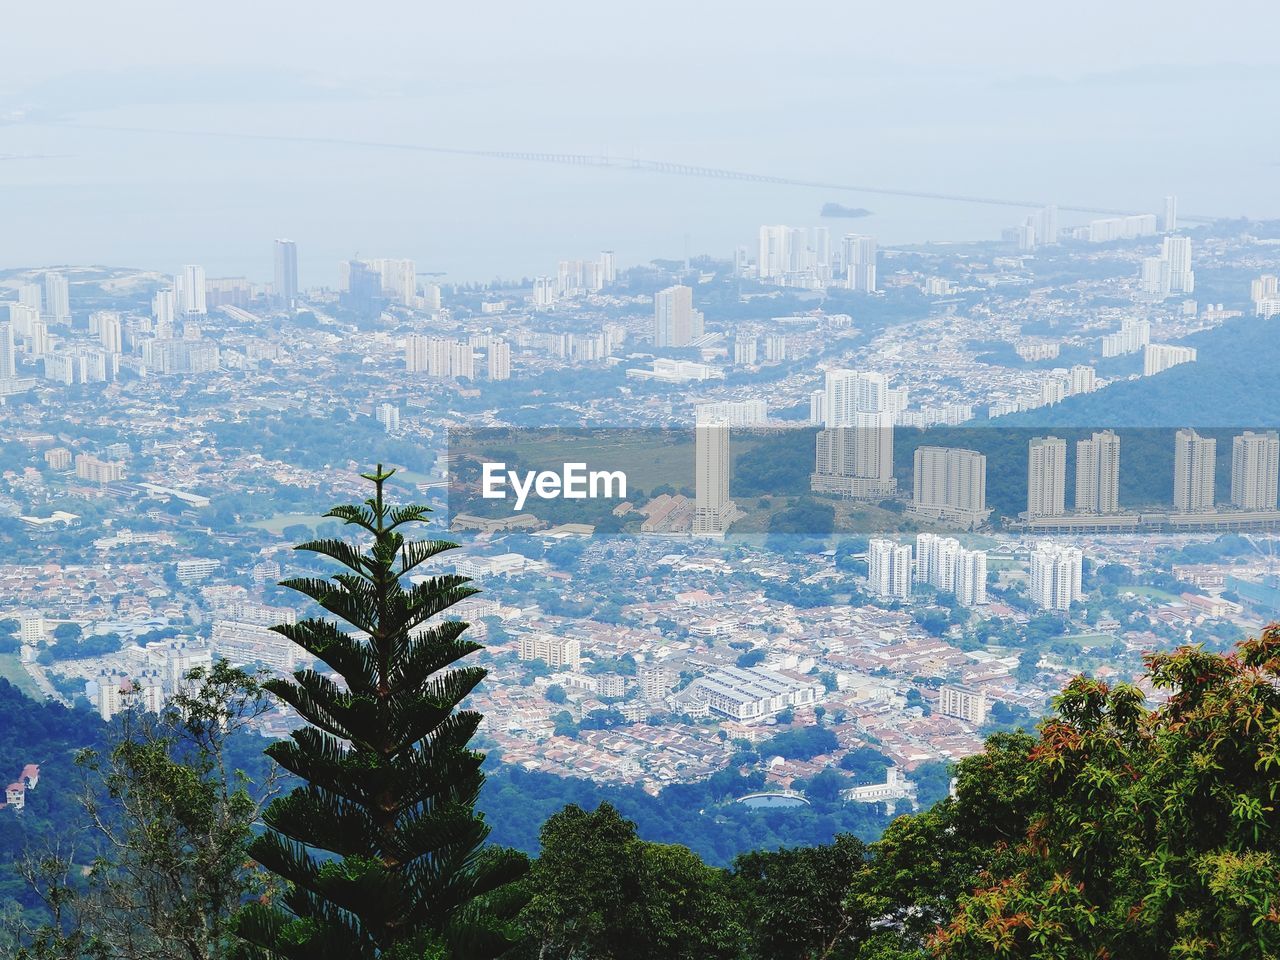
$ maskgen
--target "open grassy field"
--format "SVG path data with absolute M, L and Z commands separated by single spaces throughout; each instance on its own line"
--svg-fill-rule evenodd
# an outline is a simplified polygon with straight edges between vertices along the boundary
M 303 524 L 314 529 L 316 525 L 327 521 L 319 515 L 311 514 L 289 514 L 280 514 L 261 520 L 249 522 L 248 526 L 279 535 L 287 527 L 297 524 Z
M 1180 599 L 1177 595 L 1166 590 L 1152 586 L 1140 585 L 1127 585 L 1119 588 L 1119 594 L 1131 593 L 1135 595 L 1163 601 L 1174 601 Z
M 1073 644 L 1082 649 L 1088 649 L 1098 647 L 1109 647 L 1116 642 L 1117 638 L 1111 634 L 1101 633 L 1089 633 L 1059 638 L 1061 640 Z
M 18 654 L 0 654 L 0 677 L 7 680 L 18 688 L 25 694 L 37 700 L 43 700 L 43 696 L 21 663 Z

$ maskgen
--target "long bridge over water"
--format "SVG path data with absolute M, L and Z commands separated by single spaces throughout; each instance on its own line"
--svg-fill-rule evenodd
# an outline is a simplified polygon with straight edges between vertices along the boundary
M 57 125 L 76 128 L 147 134 L 267 141 L 417 152 L 515 162 L 524 162 L 611 169 L 682 177 L 741 181 L 843 192 L 1034 209 L 1051 204 L 1046 199 L 1015 199 L 799 178 L 671 161 L 588 153 L 480 149 L 337 137 L 251 133 L 169 128 L 136 127 L 75 122 L 65 122 Z M 1058 210 L 1107 216 L 1131 215 L 1142 211 L 1065 203 L 1057 203 Z M 1179 220 L 1211 224 L 1219 217 L 1179 215 Z

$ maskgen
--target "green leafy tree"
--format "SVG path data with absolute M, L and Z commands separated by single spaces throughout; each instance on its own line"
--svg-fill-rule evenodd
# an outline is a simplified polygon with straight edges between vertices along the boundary
M 1110 957 L 1143 960 L 1172 957 L 1259 960 L 1280 954 L 1280 630 L 1275 626 L 1225 656 L 1192 646 L 1146 658 L 1152 683 L 1170 696 L 1161 707 L 1148 711 L 1137 688 L 1078 677 L 1057 700 L 1055 717 L 1046 723 L 1023 777 L 1035 800 L 1029 827 L 1003 863 L 990 870 L 934 941 L 936 955 L 953 960 L 981 957 L 1041 958 Z
M 749 956 L 761 960 L 816 960 L 820 958 L 850 958 L 859 956 L 858 947 L 868 933 L 871 919 L 860 902 L 848 895 L 855 880 L 863 870 L 867 847 L 854 836 L 842 833 L 830 845 L 755 852 L 739 856 L 734 864 L 733 887 L 749 924 L 752 948 Z
M 481 715 L 458 707 L 486 674 L 476 666 L 448 668 L 481 647 L 463 637 L 467 623 L 438 616 L 477 591 L 458 575 L 434 575 L 406 589 L 401 579 L 455 545 L 438 539 L 406 541 L 401 529 L 426 520 L 426 506 L 388 506 L 383 485 L 395 471 L 379 468 L 364 478 L 374 484 L 375 494 L 361 505 L 337 506 L 326 515 L 363 530 L 373 540 L 365 550 L 339 539 L 312 540 L 297 547 L 331 559 L 345 568 L 330 579 L 300 578 L 284 582 L 338 619 L 312 618 L 273 628 L 339 674 L 341 684 L 312 669 L 265 684 L 309 723 L 266 752 L 306 784 L 273 802 L 263 817 L 268 830 L 252 844 L 252 856 L 286 882 L 279 901 L 248 905 L 237 926 L 245 957 L 319 960 L 462 958 L 480 960 L 506 952 L 514 935 L 508 921 L 521 906 L 513 882 L 525 872 L 528 863 L 517 854 L 482 848 L 489 829 L 474 807 L 482 782 L 482 755 L 468 747 Z
M 261 890 L 260 878 L 246 866 L 252 826 L 276 788 L 273 773 L 255 782 L 233 765 L 231 742 L 270 707 L 254 677 L 219 660 L 211 669 L 197 668 L 161 715 L 130 710 L 121 716 L 106 750 L 82 750 L 76 759 L 85 776 L 83 803 L 89 822 L 76 850 L 65 847 L 27 856 L 20 870 L 44 904 L 49 921 L 28 935 L 16 956 L 33 960 L 220 960 L 228 955 L 231 919 L 244 898 Z M 94 845 L 102 848 L 82 877 L 79 865 Z
M 611 805 L 604 803 L 590 813 L 573 804 L 548 819 L 541 830 L 541 854 L 534 864 L 527 884 L 533 894 L 520 919 L 529 935 L 522 956 L 554 960 L 738 960 L 744 935 L 725 872 L 707 866 L 686 847 L 645 842 L 636 837 L 635 824 L 621 817 Z

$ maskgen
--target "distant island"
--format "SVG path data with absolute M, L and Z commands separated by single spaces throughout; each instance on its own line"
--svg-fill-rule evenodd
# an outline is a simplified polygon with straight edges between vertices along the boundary
M 826 217 L 859 218 L 872 215 L 872 211 L 862 208 L 848 207 L 838 203 L 828 202 L 821 208 L 821 216 Z

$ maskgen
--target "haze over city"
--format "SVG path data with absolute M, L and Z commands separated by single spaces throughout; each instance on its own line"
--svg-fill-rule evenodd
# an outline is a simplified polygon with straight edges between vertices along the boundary
M 1280 719 L 1280 193 L 1278 12 L 1273 4 L 760 4 L 247 4 L 216 5 L 56 2 L 9 9 L 0 93 L 0 839 L 0 956 L 31 960 L 367 958 L 442 960 L 903 960 L 1065 957 L 1280 957 Z

